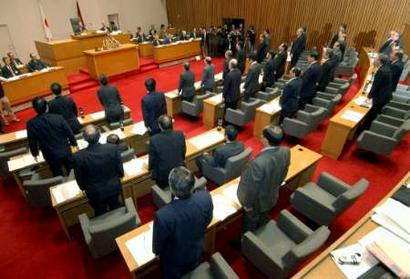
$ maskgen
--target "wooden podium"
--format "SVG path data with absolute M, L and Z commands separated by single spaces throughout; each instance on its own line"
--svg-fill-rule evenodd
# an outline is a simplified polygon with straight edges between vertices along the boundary
M 200 46 L 201 42 L 201 39 L 195 39 L 190 41 L 180 41 L 166 45 L 153 46 L 153 50 L 154 62 L 158 64 L 169 62 L 201 55 L 201 50 Z
M 89 70 L 90 76 L 96 79 L 102 74 L 106 75 L 107 77 L 125 73 L 128 72 L 138 70 L 140 66 L 139 63 L 139 57 L 137 47 L 135 44 L 124 44 L 119 47 L 114 49 L 97 51 L 93 49 L 94 50 L 88 50 L 83 52 L 86 58 L 86 63 Z

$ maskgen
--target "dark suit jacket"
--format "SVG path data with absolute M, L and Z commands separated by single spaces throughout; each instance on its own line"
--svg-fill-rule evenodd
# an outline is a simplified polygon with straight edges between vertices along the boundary
M 214 87 L 214 83 L 215 79 L 214 75 L 215 67 L 212 63 L 211 65 L 206 65 L 203 70 L 202 74 L 201 83 L 202 88 L 206 89 L 211 90 L 213 91 Z
M 53 159 L 63 158 L 71 154 L 70 142 L 72 146 L 77 146 L 77 143 L 73 133 L 66 121 L 62 116 L 56 114 L 44 113 L 37 116 L 28 121 L 27 126 L 28 141 L 31 153 L 34 156 L 38 156 L 40 150 L 46 160 Z
M 45 68 L 47 68 L 47 64 L 43 62 L 40 60 L 30 60 L 28 64 L 27 63 L 27 67 L 30 73 L 31 72 L 32 72 L 41 70 Z
M 389 39 L 387 40 L 386 40 L 379 50 L 379 53 L 390 54 L 391 50 L 392 50 L 391 47 L 396 41 L 392 40 L 393 39 Z
M 100 200 L 118 194 L 120 190 L 121 184 L 120 180 L 124 175 L 123 165 L 120 154 L 116 145 L 110 144 L 103 144 L 98 143 L 94 144 L 91 144 L 86 148 L 77 152 L 73 156 L 75 177 L 78 184 L 81 189 L 86 191 L 87 197 L 91 200 Z
M 257 61 L 258 63 L 262 63 L 266 56 L 266 54 L 269 48 L 269 44 L 268 40 L 265 39 L 262 43 L 259 44 L 257 52 Z
M 228 159 L 233 156 L 235 156 L 243 152 L 244 148 L 244 144 L 241 142 L 233 141 L 235 142 L 228 142 L 221 146 L 215 149 L 213 153 L 213 157 L 215 165 L 224 168 Z
M 17 69 L 14 65 L 10 65 L 11 71 L 7 66 L 3 66 L 2 71 L 2 76 L 7 79 L 13 77 L 13 72 L 14 74 L 14 76 L 20 75 L 21 73 L 21 71 Z
M 265 84 L 265 85 L 269 87 L 273 85 L 275 81 L 274 65 L 274 61 L 275 60 L 271 59 L 265 64 L 264 68 L 263 81 Z
M 180 76 L 178 91 L 181 92 L 182 99 L 191 98 L 195 95 L 195 89 L 194 85 L 195 81 L 195 77 L 194 73 L 190 70 L 186 71 L 184 71 Z
M 318 84 L 317 90 L 323 92 L 329 83 L 332 79 L 333 70 L 335 66 L 335 61 L 337 60 L 331 59 L 326 60 L 321 66 L 321 74 L 319 79 Z
M 393 92 L 396 91 L 397 85 L 399 83 L 400 79 L 404 66 L 402 60 L 399 59 L 399 60 L 394 63 L 391 63 L 390 65 L 392 76 L 392 90 Z
M 275 76 L 276 80 L 282 77 L 285 71 L 285 67 L 287 58 L 287 52 L 285 51 L 281 52 L 279 52 L 274 58 L 274 69 L 276 73 Z
M 225 80 L 227 75 L 228 74 L 230 70 L 229 69 L 229 61 L 231 61 L 226 59 L 224 60 L 223 69 L 223 80 Z
M 237 194 L 239 200 L 242 205 L 248 208 L 252 208 L 258 212 L 266 212 L 272 209 L 275 205 L 278 199 L 278 195 L 279 189 L 287 174 L 290 161 L 290 150 L 286 147 L 276 147 L 278 148 L 264 150 L 252 161 L 249 164 L 242 174 L 238 188 Z
M 374 105 L 382 106 L 388 103 L 392 97 L 392 74 L 390 69 L 390 65 L 386 64 L 379 68 L 376 73 L 374 79 L 371 89 L 368 96 L 369 99 L 372 99 Z
M 296 112 L 298 109 L 298 97 L 300 93 L 300 91 L 302 87 L 302 79 L 300 78 L 293 78 L 287 82 L 283 90 L 282 94 L 280 98 L 280 103 L 281 107 L 284 112 Z
M 306 41 L 306 37 L 305 33 L 294 39 L 290 52 L 290 53 L 295 56 L 299 56 L 303 51 L 305 48 Z
M 241 72 L 242 73 L 244 72 L 245 68 L 245 55 L 243 50 L 239 50 L 236 55 L 236 58 L 238 62 L 238 68 Z
M 97 92 L 98 98 L 101 104 L 104 108 L 106 116 L 106 118 L 109 123 L 116 122 L 120 121 L 120 120 L 123 115 L 123 110 L 121 104 L 121 98 L 118 90 L 117 87 L 116 87 L 109 84 L 99 88 Z
M 252 63 L 246 77 L 244 87 L 245 91 L 245 95 L 252 95 L 259 90 L 259 78 L 261 71 L 262 66 L 258 63 Z
M 18 58 L 13 58 L 15 59 L 11 59 L 11 63 L 15 66 L 20 65 L 24 65 L 24 63 Z
M 150 92 L 142 98 L 141 103 L 143 117 L 145 126 L 151 128 L 151 135 L 161 132 L 160 131 L 157 120 L 160 116 L 167 113 L 167 110 L 164 93 L 154 92 Z
M 63 96 L 56 96 L 56 98 L 55 98 L 49 102 L 49 112 L 61 115 L 67 122 L 72 130 L 75 134 L 79 133 L 81 128 L 82 127 L 77 118 L 78 113 L 77 111 L 77 107 L 73 100 L 69 97 Z
M 213 205 L 211 195 L 206 191 L 197 191 L 193 195 L 187 199 L 175 199 L 165 206 L 161 208 L 155 213 L 153 229 L 153 245 L 152 249 L 155 254 L 160 256 L 160 261 L 162 272 L 165 278 L 177 279 L 198 265 L 203 248 L 205 230 L 211 221 L 213 216 Z
M 241 73 L 239 69 L 233 69 L 227 74 L 226 79 L 224 82 L 223 91 L 223 98 L 224 98 L 226 102 L 233 102 L 239 100 L 240 96 L 240 95 Z
M 302 80 L 303 80 L 301 92 L 300 98 L 306 98 L 308 99 L 313 98 L 316 93 L 316 85 L 320 77 L 321 73 L 321 68 L 320 63 L 316 62 L 312 64 L 308 67 L 308 68 L 303 74 Z
M 164 131 L 151 137 L 149 147 L 149 169 L 152 170 L 152 177 L 156 180 L 167 180 L 170 172 L 173 168 L 184 165 L 186 149 L 185 136 L 181 131 Z

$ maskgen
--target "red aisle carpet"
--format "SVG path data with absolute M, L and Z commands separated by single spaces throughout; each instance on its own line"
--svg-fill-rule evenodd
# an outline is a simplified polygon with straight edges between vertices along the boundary
M 25 202 L 13 182 L 9 180 L 0 182 L 0 268 L 1 278 L 113 278 L 128 278 L 128 270 L 119 253 L 114 253 L 99 260 L 92 259 L 84 243 L 81 232 L 78 226 L 70 230 L 75 238 L 72 242 L 67 241 L 56 215 L 53 209 L 33 209 Z M 352 184 L 363 176 L 370 181 L 370 186 L 365 195 L 340 217 L 335 222 L 331 227 L 331 236 L 327 244 L 331 243 L 349 228 L 391 189 L 410 168 L 409 158 L 410 154 L 409 148 L 410 136 L 407 136 L 390 157 L 378 157 L 372 160 L 364 152 L 360 152 L 352 142 L 338 161 L 324 157 L 319 163 L 314 179 L 323 171 L 329 172 Z M 176 88 L 182 67 L 178 65 L 133 75 L 112 81 L 121 91 L 125 104 L 132 109 L 132 118 L 137 121 L 141 120 L 140 99 L 145 93 L 143 82 L 149 76 L 156 78 L 159 91 L 166 91 Z M 227 245 L 228 241 L 239 235 L 241 222 L 236 222 L 223 231 L 219 232 L 217 238 L 217 248 L 228 261 L 241 278 L 264 278 L 249 262 L 242 257 L 240 252 L 232 249 Z M 101 109 L 96 97 L 96 86 L 71 94 L 75 101 L 87 114 Z M 201 121 L 195 121 L 177 115 L 176 120 L 176 128 L 184 131 L 188 138 L 205 131 Z M 320 148 L 328 123 L 326 122 L 315 132 L 298 143 L 320 153 Z M 138 210 L 143 222 L 151 221 L 155 209 L 151 197 L 148 195 L 138 200 Z M 255 155 L 262 147 L 258 139 L 252 137 L 253 122 L 240 131 L 239 139 L 245 142 L 246 146 L 252 147 Z M 280 201 L 272 213 L 273 219 L 281 209 L 290 208 L 289 198 L 291 191 L 282 188 Z M 192 67 L 198 80 L 203 66 L 202 62 L 193 62 Z M 23 121 L 31 118 L 35 113 L 30 109 L 17 114 Z M 345 97 L 339 108 L 358 90 L 355 84 Z M 25 128 L 25 121 L 9 126 L 8 131 Z M 222 59 L 214 59 L 218 72 L 222 69 Z M 286 142 L 284 144 L 291 146 L 295 143 Z

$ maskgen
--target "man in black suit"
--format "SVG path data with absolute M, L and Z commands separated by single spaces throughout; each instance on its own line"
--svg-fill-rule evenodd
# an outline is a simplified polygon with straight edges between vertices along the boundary
M 372 106 L 367 116 L 364 126 L 365 129 L 369 128 L 372 122 L 381 112 L 383 107 L 391 100 L 392 96 L 392 74 L 389 63 L 389 57 L 385 54 L 380 53 L 375 60 L 374 64 L 377 69 L 374 78 L 372 86 L 368 95 L 368 99 L 372 100 Z
M 108 79 L 105 75 L 101 75 L 99 79 L 102 86 L 97 91 L 98 98 L 105 111 L 105 116 L 108 123 L 119 122 L 123 120 L 124 114 L 121 97 L 119 92 L 116 86 L 113 86 L 108 83 Z
M 124 143 L 122 143 L 118 135 L 114 133 L 107 135 L 106 141 L 107 143 L 115 145 L 120 153 L 127 151 L 129 148 L 128 144 Z
M 19 58 L 15 57 L 13 53 L 12 52 L 8 52 L 7 55 L 10 59 L 12 65 L 14 65 L 17 69 L 20 66 L 24 66 L 24 64 Z
M 293 118 L 298 110 L 298 97 L 300 93 L 302 86 L 302 79 L 300 78 L 301 72 L 300 68 L 295 67 L 291 69 L 290 73 L 292 77 L 286 84 L 284 88 L 279 102 L 281 107 L 280 123 L 282 123 L 283 119 L 287 117 L 288 118 Z
M 262 133 L 262 142 L 264 147 L 254 160 L 249 163 L 246 169 L 242 173 L 238 187 L 237 194 L 239 200 L 244 210 L 243 219 L 243 233 L 256 230 L 259 227 L 264 225 L 271 219 L 269 215 L 270 210 L 276 205 L 279 194 L 279 189 L 286 177 L 290 162 L 290 151 L 288 147 L 278 147 L 283 137 L 283 133 L 281 128 L 277 126 L 266 126 Z
M 321 66 L 321 75 L 318 82 L 317 91 L 324 92 L 329 83 L 333 78 L 334 70 L 336 66 L 337 68 L 337 62 L 338 61 L 333 58 L 333 50 L 329 48 L 326 48 L 323 53 L 324 59 Z
M 207 92 L 213 92 L 214 90 L 215 76 L 214 78 L 215 67 L 212 63 L 212 58 L 208 56 L 207 56 L 204 61 L 205 61 L 205 66 L 202 73 L 201 83 L 201 87 L 202 87 L 204 93 Z
M 225 81 L 224 79 L 223 92 L 223 96 L 225 103 L 225 111 L 229 108 L 236 109 L 238 101 L 240 98 L 240 94 L 241 74 L 238 68 L 237 67 L 237 61 L 236 59 L 232 59 L 229 64 L 230 71 L 227 75 Z
M 190 70 L 190 64 L 187 62 L 183 64 L 184 71 L 180 76 L 178 91 L 181 95 L 183 101 L 184 100 L 190 102 L 192 102 L 194 98 L 195 94 L 195 89 L 194 85 L 195 81 L 195 77 L 194 73 Z
M 34 53 L 30 53 L 30 60 L 27 65 L 29 72 L 33 72 L 42 70 L 48 67 L 48 65 L 39 59 L 38 58 Z
M 167 110 L 165 98 L 164 94 L 156 91 L 156 82 L 154 78 L 150 78 L 145 81 L 145 86 L 147 90 L 147 95 L 142 98 L 141 103 L 143 117 L 145 126 L 149 131 L 151 136 L 160 132 L 161 131 L 158 125 L 158 118 L 162 115 L 167 114 Z
M 274 65 L 275 77 L 275 81 L 282 77 L 285 72 L 285 69 L 287 57 L 287 45 L 284 43 L 283 43 L 279 46 L 278 50 L 280 50 L 278 52 L 274 58 Z
M 213 167 L 219 167 L 224 168 L 226 163 L 229 158 L 237 155 L 244 151 L 244 143 L 236 141 L 238 133 L 237 129 L 231 125 L 227 125 L 225 129 L 225 139 L 226 143 L 222 146 L 218 147 L 214 150 L 212 155 L 207 153 L 205 153 L 201 156 L 196 159 L 196 163 L 201 172 L 204 165 L 209 165 Z
M 404 65 L 402 60 L 403 54 L 403 52 L 399 51 L 395 50 L 397 51 L 393 51 L 390 55 L 390 62 L 391 60 L 390 66 L 392 74 L 392 92 L 395 92 L 398 84 L 400 80 L 400 77 L 403 71 Z
M 57 83 L 53 83 L 50 87 L 51 90 L 55 96 L 55 98 L 49 102 L 49 112 L 61 115 L 65 119 L 69 125 L 74 134 L 78 134 L 82 127 L 77 118 L 78 113 L 76 104 L 74 102 L 71 97 L 63 96 L 61 95 L 62 91 L 61 85 Z
M 263 91 L 268 87 L 272 87 L 275 81 L 274 57 L 275 55 L 274 51 L 270 50 L 270 52 L 269 50 L 266 57 L 267 59 L 267 61 L 264 67 L 263 74 L 263 80 L 261 88 L 261 91 Z
M 397 33 L 399 32 L 393 30 L 393 31 L 390 32 L 390 34 L 389 38 L 385 41 L 379 50 L 379 53 L 390 55 L 391 52 L 397 48 L 402 48 L 403 46 L 403 44 L 400 38 L 400 33 Z
M 329 48 L 333 48 L 335 43 L 341 39 L 341 35 L 347 33 L 347 25 L 345 24 L 341 24 L 339 27 L 338 32 L 335 33 L 331 40 L 329 44 Z
M 256 56 L 257 56 L 256 60 L 258 63 L 262 63 L 264 60 L 268 51 L 269 47 L 269 39 L 263 34 L 260 35 L 260 36 L 258 48 Z
M 19 69 L 12 64 L 10 58 L 8 57 L 3 57 L 3 61 L 5 65 L 2 69 L 2 76 L 7 79 L 13 77 L 20 75 L 21 75 L 21 73 Z
M 118 198 L 121 187 L 121 179 L 124 175 L 123 165 L 120 154 L 116 146 L 112 144 L 99 144 L 100 133 L 94 125 L 87 125 L 84 129 L 83 135 L 88 144 L 87 148 L 77 152 L 73 155 L 75 176 L 77 183 L 81 189 L 85 191 L 90 204 L 93 208 L 96 216 L 102 215 L 108 211 L 113 210 L 119 207 L 119 203 Z
M 261 72 L 262 66 L 258 63 L 256 54 L 255 53 L 251 53 L 249 57 L 251 64 L 248 72 L 246 76 L 244 87 L 245 91 L 244 102 L 248 102 L 250 98 L 254 96 L 259 89 L 260 87 L 259 81 L 259 77 Z
M 237 42 L 236 45 L 236 58 L 238 62 L 238 68 L 241 72 L 241 74 L 243 74 L 245 69 L 245 54 L 242 48 L 242 46 L 240 42 Z
M 41 150 L 43 157 L 47 162 L 54 176 L 62 175 L 62 167 L 64 166 L 68 174 L 72 167 L 72 155 L 70 145 L 77 148 L 77 143 L 72 131 L 63 117 L 56 114 L 47 113 L 47 101 L 41 97 L 36 97 L 31 104 L 38 115 L 27 122 L 27 135 L 29 147 L 32 155 L 36 158 L 39 154 L 39 150 Z
M 293 42 L 292 43 L 290 52 L 291 54 L 291 60 L 290 67 L 292 68 L 296 65 L 301 54 L 305 48 L 306 42 L 306 36 L 304 31 L 302 27 L 299 27 L 297 31 L 297 36 Z
M 232 51 L 228 50 L 225 53 L 225 58 L 223 66 L 223 79 L 225 82 L 226 77 L 230 70 L 229 68 L 229 64 L 232 59 L 233 53 L 232 55 Z
M 168 204 L 159 209 L 155 214 L 153 226 L 153 245 L 152 249 L 155 254 L 159 256 L 162 273 L 163 278 L 172 279 L 179 279 L 186 273 L 194 269 L 199 265 L 203 248 L 205 232 L 213 217 L 213 206 L 212 199 L 208 191 L 198 191 L 192 194 L 195 181 L 194 174 L 184 167 L 177 167 L 172 170 L 169 176 L 169 183 L 172 194 L 176 197 Z
M 308 60 L 309 66 L 303 74 L 302 79 L 303 80 L 302 87 L 300 95 L 299 104 L 299 109 L 304 109 L 306 104 L 311 104 L 313 99 L 316 95 L 317 83 L 319 80 L 321 73 L 321 68 L 318 62 L 318 53 L 315 51 L 311 51 L 308 56 Z
M 169 116 L 165 115 L 161 115 L 158 120 L 159 126 L 161 132 L 151 137 L 149 147 L 149 170 L 152 170 L 152 177 L 156 182 L 159 187 L 163 188 L 168 186 L 168 175 L 173 168 L 184 165 L 186 149 L 185 136 L 181 131 L 173 131 L 173 123 Z

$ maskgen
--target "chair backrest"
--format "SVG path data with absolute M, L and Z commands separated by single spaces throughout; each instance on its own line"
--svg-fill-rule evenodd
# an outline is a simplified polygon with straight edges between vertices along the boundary
M 226 172 L 230 179 L 240 176 L 247 163 L 248 162 L 252 152 L 252 148 L 247 148 L 242 152 L 237 155 L 233 156 L 229 158 L 228 159 L 225 165 Z
M 89 232 L 94 242 L 94 243 L 103 245 L 107 242 L 111 242 L 115 244 L 115 238 L 137 227 L 136 214 L 134 213 L 127 212 L 120 216 L 116 215 L 111 216 L 111 218 L 108 217 L 104 222 L 90 225 Z
M 51 199 L 49 191 L 49 187 L 60 184 L 64 182 L 63 176 L 59 176 L 46 179 L 37 179 L 27 180 L 23 182 L 23 186 L 25 187 L 27 198 L 31 205 L 37 207 L 42 207 L 51 206 Z
M 233 270 L 229 265 L 224 259 L 218 251 L 217 253 L 213 254 L 210 259 L 210 271 L 211 269 L 212 278 L 219 279 L 234 279 L 239 278 Z
M 362 178 L 341 195 L 339 195 L 333 203 L 333 205 L 335 209 L 336 214 L 340 213 L 349 207 L 356 200 L 362 195 L 367 188 L 369 183 L 366 179 Z
M 210 92 L 206 92 L 206 93 L 199 95 L 197 95 L 195 99 L 194 99 L 196 103 L 197 108 L 198 106 L 199 111 L 202 111 L 203 109 L 203 101 L 206 99 L 211 97 L 215 95 L 215 93 Z
M 137 157 L 135 155 L 135 150 L 133 148 L 129 148 L 129 149 L 121 153 L 121 158 L 123 163 L 127 162 Z
M 326 110 L 323 108 L 318 108 L 317 110 L 311 113 L 312 117 L 312 122 L 313 126 L 312 128 L 318 124 L 320 123 L 320 121 L 325 113 L 326 113 Z
M 401 141 L 404 136 L 405 136 L 407 132 L 405 128 L 403 127 L 401 127 L 397 129 L 394 133 L 392 137 L 398 141 L 399 142 Z
M 255 118 L 256 110 L 256 109 L 261 103 L 261 101 L 257 99 L 250 99 L 249 102 L 242 102 L 241 105 L 241 111 L 243 111 L 245 117 L 245 121 L 247 121 L 251 120 Z

